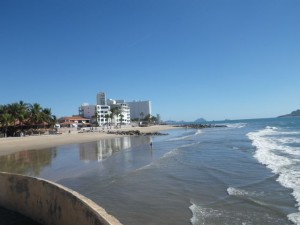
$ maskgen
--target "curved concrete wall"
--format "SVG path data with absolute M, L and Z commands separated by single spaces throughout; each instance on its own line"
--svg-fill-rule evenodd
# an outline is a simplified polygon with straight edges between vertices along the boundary
M 0 172 L 0 206 L 19 213 L 28 217 L 42 224 L 49 225 L 122 225 L 117 219 L 110 215 L 101 207 L 89 199 L 63 186 L 46 180 L 14 174 Z

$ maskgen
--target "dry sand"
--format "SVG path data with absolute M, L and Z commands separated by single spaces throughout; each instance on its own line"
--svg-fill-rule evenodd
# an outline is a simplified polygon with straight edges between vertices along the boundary
M 57 135 L 47 135 L 33 136 L 5 138 L 0 138 L 0 155 L 5 155 L 13 153 L 20 151 L 27 150 L 40 149 L 54 147 L 67 144 L 80 143 L 95 141 L 100 140 L 98 139 L 113 138 L 117 137 L 120 135 L 110 134 L 106 132 L 90 132 L 80 133 L 71 131 L 73 132 L 69 133 L 65 133 Z M 155 125 L 157 126 L 143 127 L 125 127 L 117 130 L 127 131 L 130 130 L 139 130 L 142 132 L 152 132 L 168 130 L 177 128 L 169 125 Z M 111 130 L 115 132 L 115 129 Z

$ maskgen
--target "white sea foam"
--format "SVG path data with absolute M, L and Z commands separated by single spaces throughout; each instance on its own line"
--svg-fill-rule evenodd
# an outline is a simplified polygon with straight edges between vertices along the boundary
M 180 153 L 180 149 L 192 146 L 201 143 L 199 142 L 196 142 L 192 143 L 183 145 L 178 148 L 172 149 L 171 151 L 167 152 L 161 157 L 155 161 L 154 161 L 147 165 L 140 168 L 136 169 L 136 171 L 139 171 L 151 168 L 152 166 L 156 166 L 160 164 L 160 160 L 167 159 L 167 158 L 171 158 L 179 154 Z
M 293 189 L 293 195 L 298 203 L 299 211 L 300 209 L 299 205 L 300 203 L 300 168 L 299 164 L 300 160 L 300 148 L 286 145 L 287 144 L 295 143 L 293 140 L 298 144 L 298 138 L 292 137 L 285 137 L 287 136 L 294 135 L 299 132 L 293 132 L 281 131 L 274 127 L 266 127 L 265 129 L 255 132 L 248 133 L 248 137 L 252 140 L 252 145 L 256 147 L 256 151 L 254 156 L 258 159 L 258 161 L 265 165 L 269 168 L 275 173 L 279 175 L 277 180 L 282 186 Z M 288 218 L 293 222 L 298 225 L 300 225 L 300 213 L 299 212 L 288 215 Z
M 198 129 L 194 135 L 197 135 L 202 134 L 202 130 L 200 129 Z
M 264 224 L 261 222 L 265 221 L 269 224 L 284 224 L 278 218 L 274 218 L 274 216 L 264 212 L 248 213 L 249 212 L 227 210 L 224 207 L 216 209 L 210 207 L 206 207 L 198 205 L 192 202 L 189 208 L 192 213 L 192 217 L 189 221 L 194 225 L 216 224 L 229 225 L 245 225 Z
M 168 141 L 176 141 L 185 139 L 190 137 L 193 135 L 186 135 L 188 136 L 183 136 L 169 139 Z
M 270 129 L 277 130 L 279 128 L 276 127 L 266 126 L 266 129 Z
M 288 219 L 294 223 L 298 225 L 300 224 L 300 217 L 299 213 L 292 213 L 288 215 Z
M 189 208 L 191 211 L 193 215 L 191 219 L 190 220 L 193 225 L 199 224 L 199 220 L 201 216 L 201 209 L 198 208 L 196 204 L 192 204 Z
M 200 129 L 199 129 L 193 134 L 184 136 L 172 138 L 167 141 L 176 141 L 185 139 L 198 135 L 202 134 L 204 132 Z
M 222 217 L 223 213 L 221 211 L 212 209 L 213 208 L 205 208 L 193 203 L 190 204 L 192 204 L 189 208 L 191 211 L 193 215 L 191 219 L 190 220 L 193 225 L 199 225 L 206 224 L 206 221 L 212 218 Z
M 283 138 L 281 138 L 278 140 L 284 144 L 299 144 L 300 142 L 300 138 L 285 137 Z
M 244 190 L 232 187 L 228 187 L 230 188 L 227 188 L 227 192 L 229 195 L 236 196 L 243 196 L 248 195 L 248 192 Z
M 246 123 L 225 123 L 227 124 L 223 124 L 227 126 L 227 128 L 235 128 L 239 129 L 245 127 L 246 125 Z
M 265 193 L 262 192 L 260 193 L 252 191 L 248 191 L 238 188 L 230 187 L 228 188 L 227 189 L 227 193 L 232 196 L 243 196 L 256 197 L 261 196 Z
M 191 202 L 192 205 L 188 208 L 191 210 L 193 216 L 190 220 L 190 222 L 194 225 L 196 225 L 215 224 L 216 221 L 218 221 L 218 225 L 221 219 L 223 225 L 235 225 L 239 224 L 246 225 L 253 225 L 251 216 L 243 214 L 230 211 L 228 211 L 220 209 L 215 209 L 206 207 L 202 207 L 196 204 Z M 240 218 L 243 217 L 242 219 Z
M 174 150 L 168 152 L 163 155 L 162 158 L 172 157 L 178 154 L 179 152 L 179 150 L 178 149 L 174 149 Z

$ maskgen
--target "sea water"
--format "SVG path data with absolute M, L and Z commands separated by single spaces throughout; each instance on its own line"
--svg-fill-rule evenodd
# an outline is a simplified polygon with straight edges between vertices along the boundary
M 144 136 L 115 138 L 80 144 L 66 145 L 49 149 L 25 151 L 10 155 L 0 157 L 0 170 L 25 174 L 49 179 L 71 188 L 88 197 L 105 208 L 108 212 L 116 217 L 125 225 L 155 224 L 162 225 L 190 224 L 197 225 L 233 225 L 300 224 L 300 215 L 299 211 L 300 193 L 300 118 L 282 118 L 278 119 L 244 120 L 240 121 L 222 121 L 227 127 L 199 129 L 180 129 L 165 131 L 170 135 L 162 136 Z

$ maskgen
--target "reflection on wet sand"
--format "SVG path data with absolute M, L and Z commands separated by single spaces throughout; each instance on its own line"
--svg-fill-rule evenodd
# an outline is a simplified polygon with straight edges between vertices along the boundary
M 150 136 L 127 137 L 123 137 L 108 139 L 102 139 L 97 141 L 85 143 L 59 146 L 54 148 L 35 150 L 28 150 L 15 153 L 8 155 L 0 156 L 0 171 L 15 173 L 44 178 L 54 181 L 58 181 L 65 178 L 77 176 L 86 172 L 98 166 L 97 164 L 101 162 L 101 164 L 112 155 L 127 149 L 133 150 L 139 146 L 144 145 L 143 149 L 147 149 L 151 150 L 150 144 L 152 140 Z M 119 161 L 118 163 L 126 163 L 131 160 L 132 154 L 124 154 L 124 162 Z
M 146 136 L 142 138 L 141 137 L 137 138 L 131 137 L 125 137 L 110 139 L 103 139 L 96 142 L 86 143 L 80 144 L 80 160 L 87 161 L 93 161 L 98 160 L 96 161 L 100 162 L 104 160 L 113 154 L 122 150 L 131 148 L 134 146 L 139 145 L 146 142 L 151 144 L 152 140 L 150 136 Z
M 41 172 L 42 169 L 47 166 L 51 165 L 52 161 L 57 155 L 56 148 L 49 148 L 51 149 L 39 150 L 27 150 L 19 152 L 9 155 L 0 156 L 0 171 L 6 172 L 10 172 L 22 174 L 27 174 L 33 176 L 39 176 Z
M 121 137 L 123 138 L 106 139 L 100 140 L 96 142 L 86 143 L 80 144 L 80 160 L 87 161 L 93 161 L 98 160 L 96 161 L 101 161 L 112 155 L 114 153 L 119 151 L 123 149 L 126 149 L 131 147 L 131 142 L 130 137 Z

